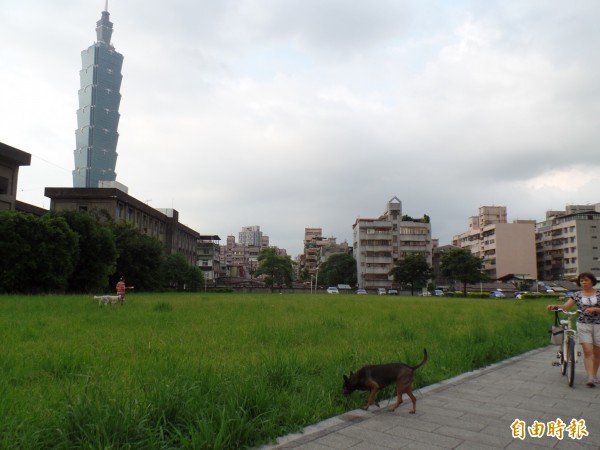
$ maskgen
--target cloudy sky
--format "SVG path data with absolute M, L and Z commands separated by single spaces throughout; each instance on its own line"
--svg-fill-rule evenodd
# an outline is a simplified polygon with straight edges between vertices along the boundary
M 301 251 L 304 227 L 322 227 L 325 235 L 352 242 L 352 225 L 357 217 L 377 217 L 394 195 L 402 201 L 404 214 L 431 217 L 433 235 L 443 245 L 468 228 L 468 219 L 483 205 L 507 205 L 509 219 L 543 219 L 547 210 L 600 202 L 600 61 L 598 57 L 600 4 L 597 0 L 445 0 L 173 0 L 167 1 L 109 0 L 108 8 L 114 27 L 112 42 L 124 58 L 117 180 L 129 187 L 130 194 L 154 207 L 178 209 L 181 222 L 204 234 L 237 235 L 243 225 L 259 225 L 274 245 L 286 248 L 293 257 Z M 1 8 L 0 141 L 32 154 L 32 165 L 20 170 L 18 200 L 49 208 L 43 187 L 71 187 L 81 51 L 92 45 L 105 0 L 14 0 Z

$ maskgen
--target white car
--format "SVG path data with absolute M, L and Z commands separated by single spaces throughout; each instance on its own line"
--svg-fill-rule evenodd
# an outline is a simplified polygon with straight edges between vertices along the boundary
M 378 288 L 377 293 L 379 295 L 385 295 L 387 294 L 387 290 L 384 288 Z
M 327 289 L 327 293 L 330 294 L 339 294 L 339 291 L 337 287 L 328 287 Z

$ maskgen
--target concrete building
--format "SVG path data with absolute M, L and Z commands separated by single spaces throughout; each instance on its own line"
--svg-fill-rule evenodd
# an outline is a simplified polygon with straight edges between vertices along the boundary
M 31 154 L 25 152 L 0 142 L 0 210 L 16 210 L 16 198 L 19 169 L 22 166 L 29 166 L 31 162 Z
M 453 237 L 453 246 L 468 250 L 474 255 L 482 259 L 483 263 L 483 272 L 493 281 L 511 274 L 519 274 L 534 277 L 537 272 L 535 254 L 535 220 L 516 220 L 511 223 L 507 222 L 506 206 L 484 206 L 479 208 L 478 215 L 469 218 L 469 230 Z
M 239 233 L 239 237 L 238 241 L 239 245 L 246 246 L 252 246 L 261 247 L 263 234 L 260 230 L 260 226 L 256 225 L 252 226 L 244 226 Z
M 117 52 L 111 42 L 113 27 L 108 11 L 103 11 L 96 27 L 97 41 L 81 53 L 82 67 L 80 72 L 79 106 L 77 113 L 76 148 L 74 152 L 75 168 L 72 173 L 74 187 L 98 188 L 100 181 L 116 181 L 116 175 L 117 145 L 118 139 L 119 109 L 121 98 L 120 89 L 122 78 L 121 70 L 124 56 Z
M 311 276 L 316 275 L 319 266 L 327 260 L 332 254 L 341 253 L 348 253 L 350 249 L 347 242 L 337 243 L 337 238 L 333 237 L 322 237 L 322 228 L 305 228 L 305 234 L 303 243 L 304 251 L 297 259 L 298 263 L 297 271 L 299 276 L 306 275 Z
M 539 280 L 548 281 L 575 279 L 580 272 L 591 272 L 600 279 L 600 204 L 593 205 L 567 205 L 564 211 L 547 211 L 546 220 L 537 224 L 536 231 L 537 276 Z
M 417 219 L 402 214 L 402 203 L 397 197 L 393 197 L 387 204 L 384 212 L 379 218 L 357 218 L 353 226 L 353 253 L 357 263 L 357 277 L 359 287 L 364 289 L 391 288 L 393 279 L 389 274 L 394 265 L 409 255 L 421 255 L 427 260 L 428 264 L 432 265 L 432 250 L 431 225 L 428 216 Z
M 264 235 L 260 230 L 260 226 L 254 226 L 250 227 L 243 227 L 239 235 L 245 242 L 258 242 L 258 245 L 245 245 L 240 242 L 236 242 L 235 236 L 231 235 L 227 236 L 225 245 L 220 245 L 220 262 L 227 267 L 227 271 L 231 277 L 246 279 L 251 280 L 258 266 L 258 256 L 263 248 L 269 247 L 269 237 Z M 279 256 L 288 254 L 285 249 L 276 248 Z
M 220 262 L 220 237 L 217 235 L 199 235 L 197 243 L 197 263 L 199 268 L 203 271 L 205 282 L 208 285 L 213 286 L 218 278 L 225 275 L 225 272 Z
M 50 209 L 57 211 L 66 210 L 89 211 L 93 210 L 102 211 L 114 220 L 121 220 L 129 222 L 143 234 L 156 238 L 164 245 L 165 254 L 171 254 L 180 253 L 185 256 L 190 265 L 197 265 L 197 242 L 200 234 L 192 229 L 180 223 L 178 211 L 173 209 L 157 210 L 131 196 L 116 187 L 110 188 L 62 188 L 45 188 L 45 196 L 51 199 Z

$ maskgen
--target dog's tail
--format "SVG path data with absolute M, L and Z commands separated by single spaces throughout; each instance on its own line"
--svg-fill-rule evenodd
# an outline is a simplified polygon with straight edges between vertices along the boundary
M 424 359 L 417 365 L 412 367 L 413 370 L 415 370 L 421 367 L 426 364 L 426 363 L 428 359 L 428 354 L 425 348 L 424 351 Z

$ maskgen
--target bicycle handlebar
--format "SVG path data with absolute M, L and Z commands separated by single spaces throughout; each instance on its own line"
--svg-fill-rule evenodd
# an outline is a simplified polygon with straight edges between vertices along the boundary
M 584 312 L 583 311 L 578 309 L 579 310 L 573 311 L 568 311 L 561 308 L 558 308 L 553 310 L 551 310 L 558 314 L 560 312 L 567 315 L 574 315 L 580 313 Z

